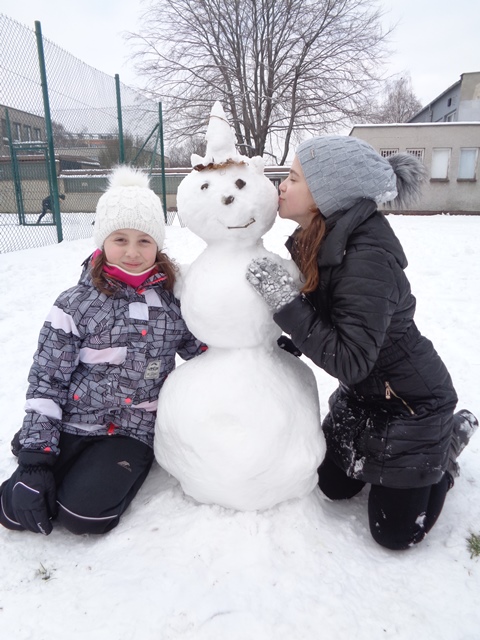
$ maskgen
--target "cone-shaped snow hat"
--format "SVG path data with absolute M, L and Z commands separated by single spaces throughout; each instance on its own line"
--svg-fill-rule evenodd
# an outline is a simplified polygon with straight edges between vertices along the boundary
M 192 155 L 192 166 L 200 164 L 207 165 L 211 163 L 218 164 L 224 163 L 229 160 L 231 161 L 240 162 L 244 159 L 237 151 L 235 145 L 235 133 L 228 122 L 221 103 L 217 101 L 213 105 L 205 137 L 207 144 L 206 153 L 204 158 L 197 155 Z

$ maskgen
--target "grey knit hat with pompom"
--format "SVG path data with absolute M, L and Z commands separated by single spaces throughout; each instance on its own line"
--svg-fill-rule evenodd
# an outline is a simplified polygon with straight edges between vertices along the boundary
M 418 196 L 425 173 L 422 163 L 413 156 L 405 153 L 395 155 L 388 159 L 383 157 L 367 143 L 360 139 L 348 136 L 321 136 L 302 142 L 296 152 L 300 162 L 309 188 L 314 200 L 323 216 L 328 217 L 339 211 L 346 211 L 363 199 L 370 199 L 379 204 L 397 199 L 397 203 L 407 204 Z
M 165 236 L 165 226 L 163 210 L 158 196 L 150 189 L 148 177 L 140 171 L 127 166 L 118 166 L 111 174 L 107 191 L 100 198 L 97 205 L 93 236 L 97 247 L 101 249 L 106 238 L 112 233 L 120 229 L 134 229 L 150 235 L 155 241 L 160 251 L 163 247 Z

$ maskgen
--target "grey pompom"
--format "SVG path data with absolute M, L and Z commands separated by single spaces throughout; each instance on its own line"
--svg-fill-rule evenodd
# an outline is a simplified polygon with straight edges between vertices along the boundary
M 392 167 L 397 179 L 397 188 L 398 194 L 394 201 L 395 205 L 400 208 L 407 207 L 415 202 L 420 197 L 423 184 L 427 176 L 427 170 L 421 161 L 411 154 L 407 153 L 398 153 L 387 158 Z

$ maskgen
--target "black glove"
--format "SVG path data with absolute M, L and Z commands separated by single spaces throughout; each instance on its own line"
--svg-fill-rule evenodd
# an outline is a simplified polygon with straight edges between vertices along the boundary
M 277 341 L 277 345 L 282 349 L 292 354 L 297 357 L 301 357 L 302 353 L 296 346 L 292 340 L 286 335 L 282 334 Z
M 15 483 L 12 490 L 11 503 L 15 519 L 24 528 L 35 533 L 50 534 L 52 530 L 51 518 L 55 515 L 56 505 L 56 487 L 52 469 L 57 456 L 49 452 L 23 450 L 18 454 L 19 466 L 15 473 Z

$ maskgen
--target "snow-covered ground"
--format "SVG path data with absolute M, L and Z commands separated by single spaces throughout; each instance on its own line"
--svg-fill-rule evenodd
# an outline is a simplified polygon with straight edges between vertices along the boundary
M 440 521 L 421 545 L 405 552 L 390 552 L 375 544 L 368 531 L 365 491 L 349 502 L 330 503 L 317 491 L 302 500 L 291 501 L 264 512 L 236 512 L 213 506 L 200 505 L 185 497 L 176 482 L 156 465 L 117 529 L 102 537 L 75 536 L 57 527 L 49 537 L 0 529 L 0 637 L 10 640 L 325 640 L 433 639 L 438 640 L 480 640 L 480 559 L 470 557 L 467 540 L 471 533 L 480 534 L 480 434 L 476 434 L 460 459 L 462 473 L 448 497 Z M 407 272 L 418 300 L 417 325 L 432 341 L 450 369 L 459 397 L 459 408 L 467 407 L 480 417 L 480 217 L 456 216 L 415 217 L 389 216 L 389 220 L 402 241 L 410 262 Z M 9 476 L 16 464 L 9 451 L 9 440 L 21 424 L 27 376 L 41 325 L 57 293 L 77 282 L 81 262 L 92 251 L 92 240 L 80 240 L 0 255 L 0 411 L 0 480 Z M 167 228 L 167 250 L 181 263 L 191 262 L 205 245 L 187 229 L 175 226 Z M 265 239 L 266 247 L 286 257 L 283 243 L 293 224 L 279 220 Z M 326 412 L 328 396 L 336 382 L 315 367 L 323 416 Z

